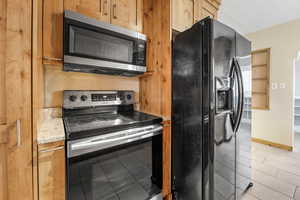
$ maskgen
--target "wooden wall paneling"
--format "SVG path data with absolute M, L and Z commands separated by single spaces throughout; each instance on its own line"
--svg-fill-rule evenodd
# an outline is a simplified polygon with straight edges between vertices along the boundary
M 149 0 L 144 0 L 144 18 L 143 22 L 144 26 L 144 33 L 148 36 L 147 63 L 148 70 L 153 71 L 152 75 L 140 78 L 140 110 L 146 112 L 162 116 L 165 120 L 164 124 L 163 139 L 163 189 L 163 193 L 165 198 L 171 199 L 171 129 L 170 125 L 171 111 L 171 40 L 171 1 Z
M 8 182 L 8 200 L 16 200 L 20 199 L 25 200 L 33 200 L 32 181 L 32 132 L 31 91 L 32 43 L 32 0 L 7 0 L 7 14 L 6 49 L 6 79 L 7 116 L 8 132 L 8 147 L 7 162 L 8 166 L 7 170 Z M 18 146 L 16 125 L 16 120 L 20 120 L 20 142 Z
M 171 115 L 172 93 L 171 89 L 172 87 L 171 83 L 172 77 L 172 62 L 171 64 L 172 56 L 172 28 L 171 15 L 172 17 L 171 4 L 172 2 L 169 0 L 167 1 L 162 1 L 162 7 L 161 7 L 163 14 L 161 21 L 162 23 L 162 66 L 162 115 L 166 121 L 165 122 L 164 132 L 163 139 L 164 143 L 163 147 L 164 151 L 164 183 L 163 192 L 166 197 L 170 199 L 172 198 L 171 191 L 171 179 L 172 181 L 171 174 Z
M 167 1 L 163 1 L 162 3 L 162 7 L 163 15 L 161 20 L 162 20 L 162 53 L 162 107 L 162 115 L 164 116 L 165 120 L 171 120 L 171 113 L 172 93 L 171 89 L 172 87 L 171 83 L 172 77 L 172 44 L 171 13 L 171 1 L 169 0 Z
M 43 17 L 42 15 L 43 21 L 43 55 L 45 62 L 51 62 L 53 63 L 62 62 L 63 56 L 63 21 L 64 1 L 62 0 L 43 0 Z
M 172 181 L 171 174 L 171 121 L 170 120 L 164 121 L 163 127 L 164 125 L 163 134 L 163 196 L 165 197 L 171 194 L 171 179 Z
M 65 200 L 66 184 L 65 186 L 66 181 L 66 177 L 65 156 L 65 146 L 56 146 L 50 147 L 47 149 L 39 150 L 38 155 L 38 160 L 39 166 L 38 164 L 39 178 L 39 200 Z
M 147 35 L 148 39 L 147 48 L 147 70 L 154 72 L 151 76 L 144 77 L 140 79 L 140 107 L 141 111 L 147 112 L 161 116 L 161 78 L 160 61 L 159 57 L 161 57 L 161 51 L 160 53 L 161 45 L 160 39 L 161 37 L 161 27 L 159 23 L 161 19 L 161 15 L 160 4 L 154 0 L 149 0 L 151 1 L 144 0 L 143 5 L 144 3 L 144 13 L 143 32 Z

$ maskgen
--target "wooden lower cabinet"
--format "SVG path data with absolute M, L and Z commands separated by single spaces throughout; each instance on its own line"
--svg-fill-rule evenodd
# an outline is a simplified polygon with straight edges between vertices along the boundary
M 45 146 L 39 146 L 38 159 L 38 176 L 39 200 L 65 200 L 66 192 L 65 193 L 66 183 L 66 174 L 65 149 L 64 145 L 58 144 L 57 143 L 52 145 L 52 144 Z

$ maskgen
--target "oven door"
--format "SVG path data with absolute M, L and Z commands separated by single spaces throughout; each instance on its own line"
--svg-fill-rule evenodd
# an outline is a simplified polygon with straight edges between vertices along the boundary
M 88 18 L 77 13 L 69 11 L 65 11 L 64 26 L 64 70 L 69 71 L 78 71 L 95 72 L 108 71 L 112 72 L 125 71 L 135 73 L 142 73 L 146 71 L 146 37 L 140 33 L 136 32 Z
M 162 200 L 161 190 L 162 186 L 162 127 L 153 125 L 145 127 L 135 128 L 129 130 L 97 136 L 90 138 L 73 141 L 69 141 L 67 152 L 68 158 L 67 162 L 68 176 L 68 199 L 71 200 L 156 200 Z

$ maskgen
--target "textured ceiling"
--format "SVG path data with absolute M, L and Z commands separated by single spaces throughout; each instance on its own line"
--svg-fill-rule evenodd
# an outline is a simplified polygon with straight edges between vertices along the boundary
M 222 4 L 219 13 L 219 20 L 224 23 L 230 26 L 239 32 L 244 34 L 258 31 L 278 24 L 282 24 L 292 20 L 300 18 L 300 0 L 222 0 Z

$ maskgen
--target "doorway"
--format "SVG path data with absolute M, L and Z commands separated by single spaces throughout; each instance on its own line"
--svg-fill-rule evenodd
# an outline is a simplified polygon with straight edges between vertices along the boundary
M 300 53 L 299 51 L 297 59 L 295 61 L 295 66 L 294 64 L 295 69 L 294 70 L 294 110 L 293 114 L 294 120 L 294 143 L 295 151 L 296 151 L 300 152 Z

